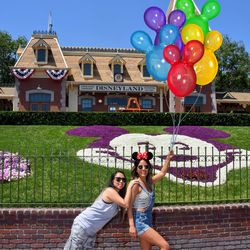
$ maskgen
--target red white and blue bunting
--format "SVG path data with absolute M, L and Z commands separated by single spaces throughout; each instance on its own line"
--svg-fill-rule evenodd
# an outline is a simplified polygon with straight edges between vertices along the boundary
M 64 70 L 46 70 L 46 72 L 49 76 L 51 79 L 55 80 L 59 81 L 57 80 L 62 80 L 67 74 L 68 71 L 66 69 Z
M 19 79 L 19 80 L 23 80 L 27 79 L 33 74 L 35 70 L 33 69 L 27 69 L 22 68 L 18 69 L 13 69 L 12 71 L 15 77 Z

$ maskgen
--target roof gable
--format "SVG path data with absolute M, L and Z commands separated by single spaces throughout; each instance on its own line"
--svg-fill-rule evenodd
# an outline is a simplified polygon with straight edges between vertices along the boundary
M 94 58 L 89 54 L 88 53 L 86 54 L 80 58 L 79 62 L 90 62 L 95 63 L 96 62 Z
M 31 46 L 34 48 L 41 47 L 50 48 L 50 47 L 43 39 L 39 39 L 36 43 Z
M 120 63 L 124 65 L 126 64 L 126 62 L 118 53 L 117 55 L 113 57 L 110 61 L 110 64 L 113 64 Z
M 64 69 L 68 68 L 67 64 L 56 37 L 45 37 L 41 39 L 42 38 L 35 37 L 33 36 L 30 41 L 26 47 L 22 52 L 19 58 L 14 67 L 15 68 L 33 68 L 38 69 L 36 68 L 55 69 Z M 37 61 L 35 49 L 36 48 L 41 46 L 46 47 L 51 51 L 53 58 L 53 63 L 43 64 L 45 65 L 38 65 Z

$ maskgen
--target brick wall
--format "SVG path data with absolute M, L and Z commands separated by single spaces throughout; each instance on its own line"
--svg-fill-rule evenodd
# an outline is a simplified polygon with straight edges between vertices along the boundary
M 169 242 L 172 249 L 235 249 L 249 249 L 250 243 L 250 203 L 242 204 L 214 205 L 180 206 L 168 206 L 156 207 L 154 210 L 154 226 Z M 81 212 L 81 209 L 11 209 L 0 209 L 0 249 L 62 249 L 70 233 L 70 230 L 73 219 Z M 96 249 L 139 249 L 138 239 L 132 240 L 128 234 L 128 225 L 126 219 L 122 224 L 119 217 L 112 220 L 104 229 L 99 232 L 97 239 L 97 244 Z

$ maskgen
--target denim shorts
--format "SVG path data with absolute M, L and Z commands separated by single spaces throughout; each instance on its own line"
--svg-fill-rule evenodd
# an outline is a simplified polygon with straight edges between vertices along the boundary
M 89 236 L 87 235 L 85 230 L 77 223 L 73 223 L 71 230 L 71 234 L 65 245 L 64 250 L 77 250 L 94 249 L 96 237 L 96 235 L 92 236 Z
M 149 210 L 143 211 L 145 212 L 137 211 L 135 210 L 133 213 L 135 225 L 137 232 L 138 236 L 140 236 L 141 235 L 151 227 L 152 227 L 152 212 L 150 208 Z

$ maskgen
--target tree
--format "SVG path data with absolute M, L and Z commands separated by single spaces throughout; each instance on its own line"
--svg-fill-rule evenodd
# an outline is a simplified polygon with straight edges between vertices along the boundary
M 250 89 L 250 78 L 249 80 L 250 72 L 250 58 L 249 54 L 245 49 L 244 44 L 241 42 L 232 41 L 227 35 L 223 39 L 223 43 L 220 49 L 216 53 L 219 65 L 219 70 L 215 82 L 216 90 L 219 91 L 249 91 Z
M 19 46 L 19 45 L 23 45 L 27 44 L 27 39 L 24 37 L 20 37 L 19 36 L 17 40 L 12 39 L 11 35 L 6 32 L 4 32 L 0 31 L 0 83 L 1 85 L 6 84 L 10 84 L 10 85 L 14 83 L 14 78 L 12 74 L 11 75 L 11 71 L 10 67 L 14 65 L 17 59 L 17 55 L 16 52 Z

